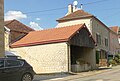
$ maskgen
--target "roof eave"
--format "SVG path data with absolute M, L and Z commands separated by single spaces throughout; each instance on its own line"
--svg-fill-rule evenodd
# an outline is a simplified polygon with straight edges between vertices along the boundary
M 55 43 L 68 42 L 69 41 L 68 37 L 67 39 L 54 40 L 49 41 L 37 42 L 30 43 L 24 44 L 12 45 L 9 46 L 12 48 L 16 48 L 23 47 L 34 46 L 39 45 L 50 44 Z
M 60 19 L 56 20 L 58 22 L 62 22 L 74 20 L 78 19 L 89 18 L 94 16 L 92 15 L 90 16 L 86 16 L 73 18 L 64 19 Z

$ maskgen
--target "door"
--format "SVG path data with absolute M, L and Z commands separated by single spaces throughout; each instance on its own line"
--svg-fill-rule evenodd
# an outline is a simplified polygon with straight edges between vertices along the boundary
M 20 63 L 19 65 L 20 62 L 16 60 L 5 60 L 5 65 L 4 74 L 8 75 L 5 77 L 7 77 L 9 81 L 20 81 L 17 79 L 21 76 L 19 76 L 20 72 L 19 73 L 20 69 Z
M 4 66 L 5 62 L 4 64 L 4 59 L 1 60 L 0 58 L 0 81 L 7 81 L 6 76 L 7 76 L 4 72 L 5 66 L 4 68 L 5 64 Z
M 96 51 L 96 64 L 99 64 L 100 55 L 100 51 Z

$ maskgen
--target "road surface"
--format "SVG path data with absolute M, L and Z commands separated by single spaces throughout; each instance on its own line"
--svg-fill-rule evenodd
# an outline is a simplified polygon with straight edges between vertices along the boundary
M 120 81 L 120 67 L 116 67 L 118 68 L 113 68 L 112 70 L 99 74 L 91 76 L 80 78 L 72 80 L 68 80 L 71 81 Z

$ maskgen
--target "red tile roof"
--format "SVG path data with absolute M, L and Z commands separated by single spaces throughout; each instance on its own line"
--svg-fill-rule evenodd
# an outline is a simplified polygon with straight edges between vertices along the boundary
M 20 40 L 12 44 L 11 47 L 15 48 L 24 46 L 28 46 L 42 44 L 53 43 L 57 42 L 55 43 L 60 42 L 66 42 L 78 31 L 82 28 L 86 27 L 87 28 L 85 25 L 86 24 L 78 24 L 80 25 L 75 25 L 63 27 L 50 29 L 38 31 L 35 31 L 31 32 L 24 37 Z
M 27 33 L 31 31 L 33 31 L 35 30 L 25 25 L 18 21 L 14 19 L 15 20 L 5 21 L 5 26 L 9 28 L 11 31 L 15 31 Z
M 83 18 L 88 17 L 92 17 L 93 15 L 88 13 L 83 10 L 78 10 L 68 15 L 64 16 L 64 17 L 57 20 L 58 22 L 71 20 Z
M 112 29 L 111 30 L 118 34 L 119 30 L 119 27 L 117 26 L 113 26 L 108 28 Z
M 35 30 L 29 27 L 14 19 L 15 20 L 5 21 L 5 26 L 10 29 L 10 38 L 9 42 L 11 43 L 15 43 L 14 42 L 19 40 L 31 31 L 33 31 Z
M 61 18 L 55 21 L 58 21 L 60 24 L 60 22 L 64 22 L 78 19 L 90 18 L 94 18 L 95 19 L 103 25 L 104 25 L 107 30 L 110 30 L 106 25 L 93 15 L 89 13 L 84 11 L 85 10 L 78 10 L 74 12 Z

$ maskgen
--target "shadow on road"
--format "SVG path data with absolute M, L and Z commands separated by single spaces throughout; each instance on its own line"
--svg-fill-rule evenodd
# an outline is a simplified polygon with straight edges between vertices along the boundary
M 97 69 L 99 70 L 104 70 L 113 69 L 110 67 L 103 67 L 101 68 L 101 67 Z

